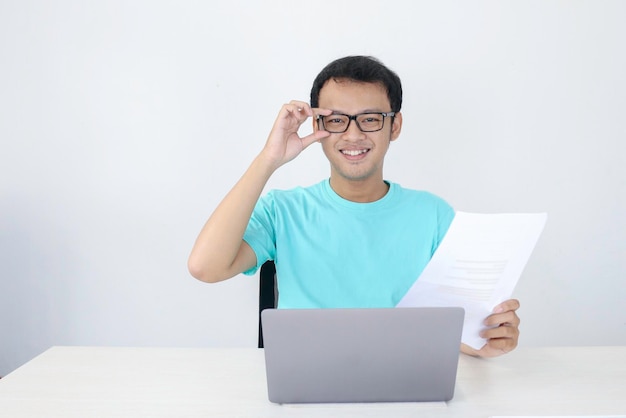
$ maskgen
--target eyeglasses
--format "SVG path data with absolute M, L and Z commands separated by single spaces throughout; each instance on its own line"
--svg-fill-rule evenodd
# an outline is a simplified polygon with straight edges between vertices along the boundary
M 377 112 L 375 113 L 363 113 L 355 115 L 338 114 L 326 115 L 317 115 L 318 127 L 321 121 L 321 128 L 331 133 L 343 133 L 347 131 L 352 120 L 354 120 L 358 128 L 363 132 L 375 132 L 383 129 L 385 117 L 394 117 L 396 112 Z

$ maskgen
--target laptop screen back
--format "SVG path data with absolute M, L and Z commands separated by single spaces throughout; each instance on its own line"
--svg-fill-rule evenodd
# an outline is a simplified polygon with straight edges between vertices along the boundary
M 463 308 L 374 308 L 352 309 L 267 309 L 262 312 L 262 321 L 269 401 L 278 403 L 446 401 L 453 398 L 464 313 Z

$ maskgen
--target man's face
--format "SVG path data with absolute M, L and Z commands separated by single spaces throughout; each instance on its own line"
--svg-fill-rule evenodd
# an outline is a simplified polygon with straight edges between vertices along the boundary
M 383 127 L 380 131 L 372 132 L 362 132 L 353 119 L 349 125 L 347 131 L 343 133 L 333 133 L 327 138 L 321 140 L 323 149 L 331 165 L 331 179 L 354 181 L 368 181 L 381 182 L 383 177 L 382 173 L 384 158 L 390 143 L 398 137 L 401 128 L 402 116 L 398 113 L 394 119 L 390 117 L 385 118 Z M 335 81 L 331 79 L 322 88 L 319 95 L 319 107 L 331 110 L 335 113 L 351 115 L 372 112 L 390 112 L 391 108 L 385 89 L 381 84 L 355 82 L 348 80 Z M 313 128 L 318 129 L 316 120 Z

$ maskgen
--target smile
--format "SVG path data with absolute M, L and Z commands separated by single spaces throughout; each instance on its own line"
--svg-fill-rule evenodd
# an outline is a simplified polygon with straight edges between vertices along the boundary
M 348 156 L 358 156 L 366 153 L 369 152 L 369 149 L 353 149 L 349 150 L 341 150 L 341 153 Z

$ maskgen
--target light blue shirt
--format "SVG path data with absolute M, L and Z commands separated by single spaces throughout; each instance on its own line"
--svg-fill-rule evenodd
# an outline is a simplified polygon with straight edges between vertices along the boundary
M 251 247 L 257 256 L 257 266 L 244 273 L 252 276 L 266 260 L 274 260 L 277 272 L 280 308 L 387 307 L 394 307 L 419 276 L 443 238 L 454 216 L 454 210 L 442 199 L 428 192 L 405 189 L 394 183 L 389 183 L 389 192 L 381 199 L 371 203 L 357 203 L 343 199 L 332 190 L 328 179 L 310 187 L 271 191 L 258 201 L 243 238 Z

